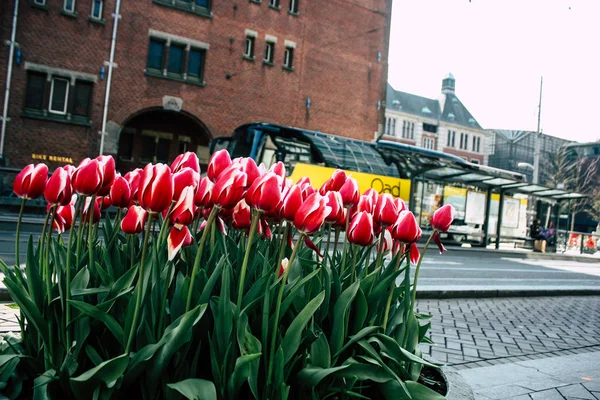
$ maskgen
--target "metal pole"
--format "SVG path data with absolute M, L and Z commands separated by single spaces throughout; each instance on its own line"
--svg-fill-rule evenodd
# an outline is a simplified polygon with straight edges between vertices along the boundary
M 538 109 L 538 114 L 537 129 L 535 138 L 534 163 L 533 180 L 533 184 L 538 184 L 539 176 L 539 167 L 541 146 L 540 139 L 541 134 L 540 129 L 541 115 L 542 95 L 543 81 L 543 77 L 541 77 L 540 88 L 540 95 Z
M 104 147 L 106 132 L 107 117 L 110 94 L 114 61 L 114 56 L 116 45 L 117 34 L 118 26 L 118 22 L 120 18 L 120 6 L 121 0 L 116 0 L 115 12 L 113 15 L 114 21 L 109 61 L 108 66 L 108 72 L 105 96 L 105 103 L 103 113 L 100 148 L 99 153 L 101 156 L 104 151 Z
M 499 205 L 497 223 L 496 232 L 496 236 L 495 249 L 499 249 L 500 242 L 501 236 L 501 228 L 503 216 L 504 198 L 504 191 L 502 190 L 501 189 L 500 194 Z
M 486 248 L 488 244 L 488 237 L 489 225 L 490 213 L 491 201 L 492 193 L 492 189 L 490 186 L 487 190 L 486 207 L 485 212 L 485 216 L 483 230 L 484 228 L 483 237 L 483 247 Z
M 7 70 L 6 86 L 4 100 L 0 138 L 0 158 L 4 158 L 4 148 L 6 129 L 7 118 L 11 83 L 12 74 L 13 58 L 15 46 L 18 14 L 19 1 L 15 0 L 11 36 L 9 47 L 9 54 Z

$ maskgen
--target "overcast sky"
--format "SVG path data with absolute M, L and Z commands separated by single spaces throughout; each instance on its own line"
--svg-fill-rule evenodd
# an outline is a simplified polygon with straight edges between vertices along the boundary
M 436 99 L 440 94 L 442 78 L 451 71 L 456 79 L 456 94 L 484 128 L 535 130 L 537 125 L 537 108 L 539 99 L 540 77 L 544 77 L 541 119 L 541 128 L 545 134 L 581 141 L 592 141 L 600 139 L 600 125 L 595 117 L 600 113 L 600 0 L 471 0 L 394 0 L 391 33 L 389 83 L 398 90 Z

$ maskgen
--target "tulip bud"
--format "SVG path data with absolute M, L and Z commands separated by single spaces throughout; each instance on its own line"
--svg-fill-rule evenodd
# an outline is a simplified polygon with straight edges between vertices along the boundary
M 154 213 L 159 213 L 170 207 L 172 199 L 173 189 L 172 175 L 169 167 L 164 164 L 160 164 L 153 165 L 149 163 L 143 170 L 138 191 L 138 201 L 140 205 L 149 212 Z
M 250 208 L 243 198 L 233 209 L 232 220 L 232 224 L 235 229 L 244 230 L 248 230 L 251 225 L 251 212 Z
M 339 191 L 344 184 L 348 178 L 346 174 L 343 170 L 336 169 L 333 173 L 331 177 L 322 185 L 319 191 L 321 195 L 325 195 L 328 191 Z
M 420 239 L 422 233 L 420 228 L 412 212 L 404 210 L 399 215 L 396 221 L 392 227 L 392 237 L 396 240 L 403 243 L 411 243 L 415 242 Z
M 372 204 L 376 204 L 379 196 L 379 194 L 375 189 L 371 188 L 370 188 L 366 190 L 365 191 L 362 195 L 367 197 L 371 200 Z
M 261 217 L 259 221 L 258 228 L 258 232 L 264 239 L 271 240 L 273 236 L 269 225 L 267 221 L 264 217 Z
M 196 206 L 202 208 L 208 208 L 212 207 L 211 198 L 212 191 L 214 184 L 206 177 L 202 177 L 199 182 L 198 189 L 195 195 L 194 200 Z
M 48 172 L 48 167 L 44 164 L 41 163 L 36 165 L 30 164 L 25 167 L 16 177 L 13 184 L 13 191 L 18 197 L 26 199 L 35 199 L 40 197 L 44 193 Z
M 130 185 L 126 179 L 122 176 L 118 175 L 115 179 L 110 191 L 110 199 L 112 203 L 115 207 L 122 208 L 128 207 L 131 202 L 131 190 Z
M 288 267 L 289 261 L 287 257 L 282 260 L 278 273 L 278 278 L 281 278 L 284 274 Z
M 102 180 L 99 163 L 96 159 L 92 160 L 87 158 L 82 161 L 73 173 L 72 180 L 73 187 L 76 193 L 89 196 L 93 195 L 98 193 L 102 186 Z
M 129 208 L 125 216 L 121 222 L 121 229 L 127 234 L 138 234 L 143 231 L 146 221 L 148 212 L 139 206 L 135 205 Z
M 253 159 L 249 157 L 238 159 L 237 163 L 241 166 L 241 170 L 247 175 L 247 181 L 246 186 L 247 188 L 253 184 L 255 180 L 263 175 Z
M 199 160 L 197 156 L 194 152 L 187 152 L 178 155 L 173 162 L 170 167 L 173 174 L 175 174 L 184 168 L 191 168 L 195 172 L 199 174 L 200 172 Z
M 255 180 L 246 193 L 245 198 L 249 206 L 265 212 L 269 212 L 275 209 L 279 203 L 281 199 L 280 178 L 272 172 L 270 172 Z
M 232 164 L 232 161 L 229 154 L 227 150 L 223 149 L 214 153 L 211 157 L 208 164 L 207 175 L 210 180 L 215 183 L 220 174 Z
M 92 207 L 91 204 L 92 197 L 88 197 L 85 199 L 85 203 L 82 215 L 82 219 L 85 223 L 89 223 L 90 219 L 90 208 L 93 208 L 92 223 L 94 224 L 99 222 L 101 217 L 100 205 L 102 201 L 102 197 L 97 197 L 94 202 Z
M 413 242 L 410 246 L 410 262 L 413 264 L 417 264 L 419 260 L 420 256 L 420 252 L 416 243 L 417 242 Z
M 384 227 L 389 226 L 395 223 L 398 217 L 397 208 L 392 196 L 387 193 L 382 193 L 377 199 L 377 200 L 373 216 L 376 223 L 381 225 Z
M 359 200 L 360 194 L 357 181 L 353 177 L 348 177 L 339 191 L 342 197 L 345 206 L 349 207 L 357 204 Z
M 298 209 L 302 206 L 303 202 L 300 186 L 294 185 L 288 189 L 285 196 L 280 204 L 280 217 L 288 221 L 293 221 Z
M 273 164 L 269 170 L 269 172 L 272 172 L 280 178 L 280 184 L 283 186 L 285 182 L 286 178 L 286 172 L 285 165 L 280 161 L 274 164 Z
M 438 246 L 440 253 L 441 254 L 443 254 L 447 250 L 442 243 L 441 240 L 439 233 L 440 232 L 435 231 L 433 234 L 433 239 L 437 246 Z
M 373 214 L 375 208 L 375 204 L 370 196 L 360 195 L 358 203 L 350 208 L 350 216 L 353 217 L 356 213 L 364 211 L 370 214 Z
M 324 222 L 326 217 L 331 213 L 331 207 L 327 206 L 327 199 L 319 194 L 318 192 L 315 192 L 306 199 L 295 215 L 294 222 L 296 229 L 305 234 L 310 234 L 314 233 L 320 229 Z
M 171 222 L 176 225 L 188 225 L 192 223 L 194 218 L 195 213 L 194 196 L 194 190 L 193 186 L 186 186 L 182 191 L 180 196 L 177 202 L 173 208 L 169 217 Z
M 100 172 L 101 176 L 101 186 L 98 192 L 99 196 L 105 196 L 109 194 L 112 185 L 116 174 L 114 157 L 110 156 L 98 156 L 97 158 Z
M 68 172 L 70 178 L 72 179 L 73 174 L 77 168 L 70 164 L 68 164 L 62 167 L 63 168 Z
M 244 194 L 247 181 L 247 175 L 238 168 L 240 167 L 232 165 L 231 167 L 221 173 L 214 186 L 212 191 L 212 195 L 211 199 L 213 204 L 221 208 L 232 208 L 241 200 Z
M 356 214 L 352 219 L 349 225 L 348 231 L 347 233 L 349 242 L 355 244 L 362 246 L 367 246 L 373 243 L 374 238 L 373 229 L 373 219 L 372 215 L 363 211 Z
M 125 174 L 124 178 L 129 183 L 130 189 L 131 201 L 137 200 L 137 196 L 141 177 L 143 170 L 138 168 Z
M 344 212 L 345 210 L 342 198 L 340 193 L 336 191 L 330 191 L 325 194 L 325 196 L 327 199 L 327 204 L 332 210 L 330 214 L 326 217 L 325 221 L 328 223 L 333 224 L 340 220 L 344 218 Z
M 443 232 L 447 232 L 453 222 L 455 210 L 451 204 L 448 204 L 441 207 L 435 211 L 430 221 L 432 228 L 435 230 Z
M 391 250 L 392 250 L 393 246 L 393 239 L 391 233 L 391 227 L 389 227 L 384 230 L 384 236 L 383 241 L 379 242 L 377 245 L 377 251 L 380 252 L 380 251 L 385 254 Z
M 74 203 L 75 197 L 74 195 L 73 201 L 66 205 L 57 207 L 56 212 L 53 228 L 55 230 L 59 233 L 62 233 L 71 228 L 73 222 L 75 211 Z
M 113 205 L 110 196 L 104 196 L 99 198 L 102 200 L 98 202 L 101 208 L 101 211 L 103 211 L 107 209 Z
M 184 167 L 177 172 L 173 174 L 173 200 L 179 199 L 181 193 L 185 187 L 189 186 L 193 186 L 193 192 L 195 193 L 198 187 L 200 178 L 199 174 L 192 169 L 188 167 Z
M 182 247 L 191 245 L 193 241 L 191 234 L 187 226 L 182 226 L 178 228 L 177 226 L 173 226 L 170 231 L 167 240 L 168 258 L 169 262 L 173 260 Z
M 406 203 L 401 198 L 397 197 L 393 199 L 396 205 L 397 211 L 399 213 L 402 211 L 407 210 Z
M 72 192 L 71 180 L 68 171 L 62 167 L 58 167 L 47 181 L 44 192 L 44 196 L 49 204 L 65 206 L 71 202 Z

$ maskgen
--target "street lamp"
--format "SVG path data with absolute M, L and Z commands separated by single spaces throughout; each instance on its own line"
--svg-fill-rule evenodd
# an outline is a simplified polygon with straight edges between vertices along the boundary
M 529 163 L 524 162 L 520 162 L 516 165 L 520 168 L 524 168 L 522 169 L 528 168 L 532 170 L 536 170 L 535 169 L 534 165 L 533 165 Z

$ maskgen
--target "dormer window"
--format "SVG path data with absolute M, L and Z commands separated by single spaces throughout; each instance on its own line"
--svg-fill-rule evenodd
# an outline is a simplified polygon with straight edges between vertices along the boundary
M 455 115 L 453 113 L 449 113 L 448 115 L 448 119 L 451 121 L 454 121 L 455 119 Z
M 426 106 L 424 106 L 423 108 L 422 106 L 421 112 L 427 114 L 431 114 L 431 110 Z

